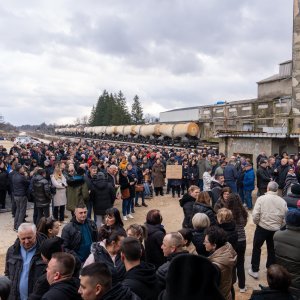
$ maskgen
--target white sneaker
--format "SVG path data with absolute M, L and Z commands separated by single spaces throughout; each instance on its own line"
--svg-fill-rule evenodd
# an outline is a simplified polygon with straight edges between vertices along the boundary
M 258 279 L 259 275 L 258 276 L 258 272 L 256 272 L 252 271 L 252 269 L 251 267 L 248 271 L 248 274 L 252 277 L 256 279 Z
M 131 219 L 135 218 L 130 214 L 128 214 L 127 217 Z
M 244 288 L 240 289 L 240 293 L 245 293 L 247 291 L 247 287 L 245 286 Z
M 129 220 L 127 218 L 127 216 L 123 216 L 123 220 L 125 221 Z

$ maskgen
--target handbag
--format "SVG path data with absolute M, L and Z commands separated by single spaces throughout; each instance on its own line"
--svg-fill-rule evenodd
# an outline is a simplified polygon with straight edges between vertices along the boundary
M 142 184 L 136 184 L 135 187 L 135 192 L 143 192 L 144 190 L 144 185 Z
M 126 189 L 121 190 L 122 199 L 126 199 L 130 198 L 130 192 L 129 188 L 124 188 Z

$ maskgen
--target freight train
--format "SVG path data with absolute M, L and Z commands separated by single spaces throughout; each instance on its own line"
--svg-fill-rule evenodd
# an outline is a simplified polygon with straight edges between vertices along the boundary
M 194 122 L 187 122 L 183 123 L 163 123 L 153 124 L 131 125 L 109 126 L 103 126 L 83 127 L 83 126 L 59 128 L 55 128 L 55 134 L 65 136 L 72 136 L 106 140 L 122 141 L 138 143 L 147 143 L 161 145 L 179 145 L 183 147 L 195 147 L 199 144 L 200 136 L 200 130 L 199 125 Z

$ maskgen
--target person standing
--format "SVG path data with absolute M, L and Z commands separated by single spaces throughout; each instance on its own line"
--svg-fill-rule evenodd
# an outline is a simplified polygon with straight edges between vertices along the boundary
M 164 165 L 161 163 L 160 159 L 157 159 L 155 163 L 152 167 L 152 169 L 153 183 L 156 196 L 160 193 L 161 197 L 162 196 L 164 195 L 163 191 L 163 187 L 165 183 L 164 177 L 165 169 Z
M 12 282 L 11 290 L 9 300 L 27 300 L 28 296 L 32 293 L 34 285 L 40 276 L 44 271 L 46 267 L 42 260 L 40 253 L 40 249 L 42 242 L 47 238 L 43 235 L 37 233 L 35 225 L 30 223 L 22 223 L 18 228 L 18 238 L 15 242 L 7 251 L 5 269 L 4 273 Z
M 224 177 L 226 185 L 226 186 L 230 187 L 233 193 L 237 193 L 237 184 L 236 182 L 238 177 L 238 173 L 236 168 L 235 165 L 235 160 L 233 159 L 231 159 L 228 164 L 224 169 Z
M 251 262 L 252 267 L 248 270 L 248 274 L 257 280 L 259 276 L 260 257 L 261 255 L 261 248 L 265 241 L 267 245 L 267 257 L 266 268 L 270 267 L 271 265 L 275 263 L 275 255 L 273 237 L 276 231 L 280 229 L 285 222 L 285 216 L 287 212 L 287 206 L 286 201 L 277 195 L 278 189 L 278 184 L 273 181 L 268 184 L 267 189 L 267 193 L 264 195 L 259 197 L 256 202 L 252 213 L 253 221 L 257 226 L 254 234 L 252 255 Z
M 28 198 L 27 200 L 27 195 L 30 182 L 30 181 L 27 177 L 27 175 L 23 166 L 21 165 L 17 165 L 16 168 L 16 174 L 12 177 L 12 181 L 14 200 L 16 204 L 16 212 L 14 220 L 14 231 L 17 231 L 17 229 L 24 220 L 25 219 L 27 204 Z
M 90 248 L 93 242 L 96 242 L 98 239 L 98 232 L 97 227 L 94 221 L 87 219 L 87 209 L 84 204 L 80 204 L 75 208 L 75 213 L 73 217 L 67 225 L 63 228 L 61 237 L 63 238 L 64 242 L 64 247 L 65 251 L 70 253 L 79 259 L 82 263 L 86 260 L 90 253 Z
M 252 208 L 252 193 L 254 189 L 255 177 L 254 171 L 251 163 L 246 163 L 245 168 L 245 172 L 243 182 L 244 199 L 247 206 L 250 211 Z
M 259 168 L 258 168 L 256 173 L 257 177 L 257 184 L 258 192 L 258 196 L 260 196 L 264 195 L 267 191 L 267 187 L 268 183 L 272 180 L 272 178 L 269 173 L 267 169 L 267 160 L 261 160 L 259 163 Z

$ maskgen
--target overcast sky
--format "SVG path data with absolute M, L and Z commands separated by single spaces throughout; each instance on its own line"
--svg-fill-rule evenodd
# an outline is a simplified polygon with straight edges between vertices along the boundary
M 55 123 L 60 124 L 73 123 L 76 118 L 90 114 L 91 108 L 104 89 L 113 93 L 122 90 L 130 106 L 135 93 L 139 96 L 145 113 L 150 113 L 158 116 L 159 112 L 175 108 L 215 103 L 220 100 L 226 101 L 255 98 L 257 94 L 256 82 L 278 72 L 278 64 L 292 57 L 292 0 L 118 0 L 114 1 L 94 0 L 36 0 L 16 1 L 1 1 L 0 8 L 0 93 L 0 112 L 6 121 L 16 125 L 26 124 Z

